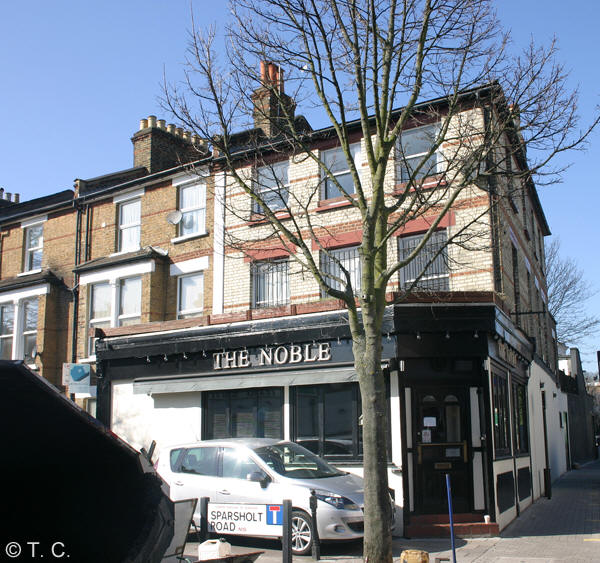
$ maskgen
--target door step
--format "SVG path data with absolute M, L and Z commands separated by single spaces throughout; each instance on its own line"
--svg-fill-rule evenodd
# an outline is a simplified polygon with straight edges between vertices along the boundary
M 435 514 L 431 515 L 425 515 L 411 516 L 410 522 L 405 529 L 405 536 L 410 538 L 417 537 L 450 537 L 450 531 L 449 516 L 446 514 Z M 497 523 L 485 523 L 482 514 L 469 514 L 456 514 L 453 516 L 454 526 L 454 533 L 456 537 L 466 538 L 483 537 L 491 537 L 499 535 L 499 527 Z

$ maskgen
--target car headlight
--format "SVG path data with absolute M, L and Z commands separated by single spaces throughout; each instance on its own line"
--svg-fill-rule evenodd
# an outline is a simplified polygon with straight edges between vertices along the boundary
M 348 498 L 337 494 L 326 491 L 321 490 L 317 490 L 315 493 L 316 498 L 333 506 L 338 509 L 359 510 L 359 506 L 355 502 Z

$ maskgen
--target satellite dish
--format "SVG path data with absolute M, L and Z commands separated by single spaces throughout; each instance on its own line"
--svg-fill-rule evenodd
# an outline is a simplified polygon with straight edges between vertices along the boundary
M 182 219 L 183 215 L 181 211 L 177 210 L 169 213 L 166 218 L 168 223 L 169 223 L 173 225 L 177 225 Z
M 33 360 L 34 359 L 38 356 L 38 352 L 37 347 L 35 344 L 32 348 L 30 356 Z

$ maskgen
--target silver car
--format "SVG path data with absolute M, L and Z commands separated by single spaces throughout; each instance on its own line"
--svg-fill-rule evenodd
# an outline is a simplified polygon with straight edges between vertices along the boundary
M 156 467 L 159 473 L 169 485 L 172 500 L 207 497 L 214 503 L 280 504 L 285 498 L 292 501 L 292 553 L 303 556 L 311 551 L 314 536 L 310 505 L 311 490 L 315 491 L 317 499 L 317 521 L 319 538 L 323 540 L 348 540 L 361 538 L 363 534 L 363 479 L 338 470 L 308 450 L 295 443 L 270 439 L 247 438 L 245 439 L 209 440 L 186 445 L 172 446 L 160 452 Z M 193 519 L 197 526 L 200 521 L 199 502 Z

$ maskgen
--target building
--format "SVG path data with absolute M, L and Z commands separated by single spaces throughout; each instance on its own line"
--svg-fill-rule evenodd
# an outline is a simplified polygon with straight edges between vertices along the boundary
M 292 259 L 296 250 L 271 239 L 259 209 L 223 169 L 223 156 L 208 153 L 205 144 L 151 116 L 134 136 L 134 168 L 78 182 L 47 220 L 64 213 L 72 227 L 68 251 L 58 252 L 64 265 L 53 265 L 57 298 L 68 327 L 57 355 L 64 362 L 92 365 L 92 385 L 97 385 L 97 417 L 135 448 L 230 436 L 266 436 L 296 440 L 349 472 L 362 473 L 361 404 L 346 312 L 339 300 L 324 298 L 317 283 Z M 525 156 L 516 138 L 505 138 L 496 152 L 507 172 L 485 191 L 476 186 L 465 192 L 442 222 L 414 268 L 406 268 L 389 284 L 382 353 L 388 401 L 389 435 L 388 472 L 397 507 L 396 533 L 412 535 L 431 532 L 425 526 L 446 511 L 445 473 L 451 474 L 455 506 L 477 533 L 496 533 L 547 490 L 552 479 L 566 469 L 565 456 L 540 436 L 562 436 L 552 426 L 566 407 L 549 395 L 558 384 L 553 320 L 547 311 L 543 239 L 550 231 L 532 181 L 514 187 L 510 170 L 526 169 Z M 255 128 L 233 138 L 241 148 L 236 173 L 285 185 L 291 201 L 304 204 L 314 226 L 312 248 L 316 262 L 334 278 L 340 262 L 358 282 L 358 246 L 363 235 L 358 215 L 325 179 L 316 163 L 273 149 L 268 167 L 258 168 L 246 159 L 249 134 L 265 139 L 265 152 L 274 146 L 273 118 L 279 115 L 277 105 L 259 88 L 255 93 Z M 36 251 L 22 243 L 26 222 L 44 214 L 42 201 L 24 219 L 0 208 L 0 223 L 4 228 L 1 292 L 7 279 L 22 280 L 22 260 Z M 414 146 L 421 146 L 434 122 L 406 130 L 386 179 L 391 192 L 401 189 Z M 430 223 L 426 215 L 400 228 L 387 250 L 391 259 L 411 252 Z M 348 170 L 335 165 L 340 153 L 330 129 L 311 131 L 312 150 L 332 166 L 340 182 L 349 182 Z M 464 94 L 464 114 L 475 123 L 485 123 L 484 111 L 472 101 L 486 95 L 485 87 Z M 468 225 L 477 225 L 478 248 L 444 244 Z M 365 163 L 359 122 L 351 133 L 352 150 L 360 169 Z M 430 175 L 441 171 L 449 143 L 432 155 Z M 417 280 L 423 290 L 398 303 L 402 290 Z M 50 325 L 38 316 L 37 338 L 41 343 Z M 92 391 L 82 398 L 93 412 L 96 402 Z M 5 248 L 11 250 L 12 271 L 5 265 Z M 293 100 L 280 95 L 288 112 L 294 109 Z M 286 220 L 275 196 L 271 208 Z M 283 88 L 276 65 L 267 65 Z M 429 101 L 443 112 L 445 100 Z M 415 273 L 430 263 L 418 281 Z

